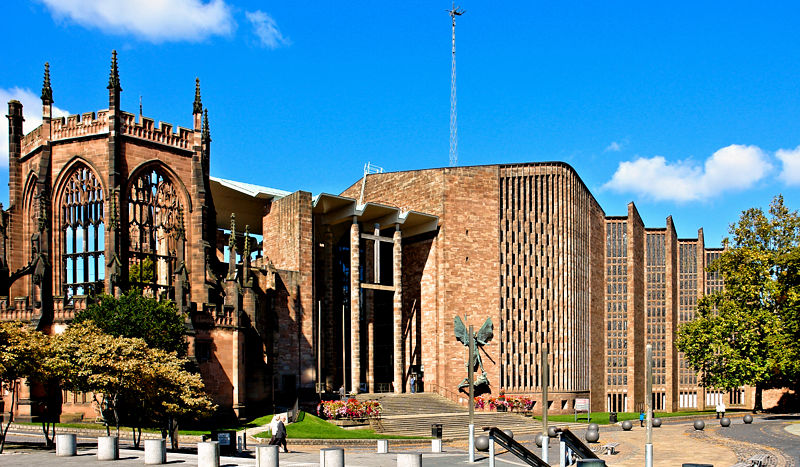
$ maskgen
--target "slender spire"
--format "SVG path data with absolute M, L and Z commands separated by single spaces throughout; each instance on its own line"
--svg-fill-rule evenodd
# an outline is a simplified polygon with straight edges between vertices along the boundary
M 122 91 L 120 84 L 118 65 L 117 58 L 117 54 L 116 50 L 112 50 L 112 56 L 111 69 L 110 71 L 108 89 Z
M 204 143 L 208 143 L 211 142 L 210 131 L 210 129 L 208 117 L 208 109 L 204 109 L 203 127 L 202 138 Z
M 243 257 L 244 258 L 249 258 L 250 253 L 249 236 L 249 225 L 246 225 L 244 234 Z
M 229 239 L 229 260 L 227 280 L 235 280 L 236 276 L 236 242 L 235 219 L 235 213 L 231 213 L 231 225 Z
M 231 213 L 231 223 L 229 239 L 229 247 L 233 252 L 235 249 L 236 226 L 235 219 L 235 213 Z
M 41 97 L 43 104 L 47 105 L 54 103 L 53 98 L 50 77 L 49 62 L 45 62 L 44 77 L 42 92 Z
M 196 84 L 195 97 L 193 105 L 193 114 L 201 113 L 203 109 L 201 98 L 200 86 L 200 82 L 199 78 L 196 78 Z

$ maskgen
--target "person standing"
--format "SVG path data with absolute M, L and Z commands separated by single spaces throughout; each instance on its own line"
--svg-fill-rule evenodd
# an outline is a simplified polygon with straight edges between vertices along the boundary
M 640 427 L 644 427 L 645 415 L 644 411 L 641 411 L 639 417 L 640 423 Z
M 416 391 L 415 382 L 416 384 L 416 379 L 414 374 L 412 374 L 410 380 L 410 390 L 413 395 Z

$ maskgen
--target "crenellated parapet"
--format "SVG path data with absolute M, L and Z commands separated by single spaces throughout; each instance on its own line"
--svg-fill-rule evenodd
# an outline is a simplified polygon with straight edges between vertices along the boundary
M 9 300 L 9 297 L 0 297 L 0 321 L 31 321 L 34 317 L 34 312 L 33 308 L 29 306 L 28 297 L 19 297 Z
M 21 154 L 27 154 L 29 153 L 42 144 L 42 126 L 40 125 L 30 132 L 21 137 Z
M 182 127 L 178 127 L 176 132 L 173 131 L 173 125 L 165 122 L 161 122 L 156 126 L 154 120 L 146 117 L 141 117 L 141 121 L 137 123 L 134 115 L 126 112 L 122 112 L 121 119 L 121 130 L 122 134 L 145 140 L 186 150 L 190 150 L 192 146 L 192 139 L 195 131 Z
M 53 119 L 52 124 L 52 140 L 61 140 L 89 136 L 108 132 L 108 110 L 101 110 L 97 112 L 88 112 L 81 114 L 71 115 L 65 118 Z

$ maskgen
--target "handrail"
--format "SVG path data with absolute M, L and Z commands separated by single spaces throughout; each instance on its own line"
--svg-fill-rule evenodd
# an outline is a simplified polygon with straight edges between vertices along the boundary
M 436 393 L 460 405 L 465 405 L 459 400 L 464 398 L 469 399 L 468 395 L 461 395 L 457 392 L 445 387 L 435 383 L 426 383 L 426 386 L 430 386 L 434 391 Z
M 560 434 L 560 439 L 573 451 L 582 459 L 599 459 L 597 455 L 567 428 L 556 428 L 556 432 Z
M 492 439 L 528 465 L 536 467 L 550 467 L 550 465 L 534 454 L 517 441 L 507 435 L 496 427 L 493 427 L 488 430 L 490 439 Z

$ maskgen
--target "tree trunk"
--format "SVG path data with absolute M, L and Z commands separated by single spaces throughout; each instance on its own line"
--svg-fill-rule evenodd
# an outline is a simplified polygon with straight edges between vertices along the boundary
M 140 447 L 141 437 L 141 427 L 132 427 L 132 435 L 134 443 L 134 448 L 137 449 Z M 138 435 L 137 437 L 137 433 L 138 431 Z
M 55 430 L 55 426 L 57 424 L 53 421 L 42 421 L 42 430 L 45 437 L 46 445 L 48 447 L 54 447 Z M 52 426 L 52 436 L 50 436 L 50 430 Z
M 10 386 L 11 390 L 11 404 L 9 412 L 9 419 L 0 437 L 0 454 L 2 454 L 4 447 L 7 433 L 12 422 L 14 417 L 14 411 L 16 399 L 16 382 L 12 382 Z
M 753 410 L 754 413 L 758 413 L 763 411 L 762 397 L 763 387 L 762 383 L 756 383 L 755 388 L 755 398 Z

